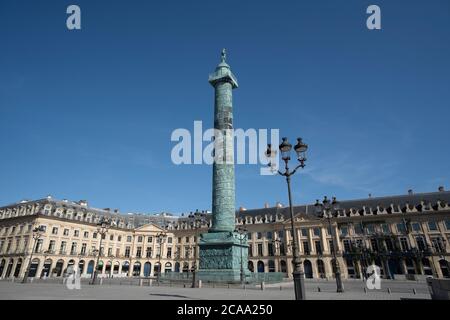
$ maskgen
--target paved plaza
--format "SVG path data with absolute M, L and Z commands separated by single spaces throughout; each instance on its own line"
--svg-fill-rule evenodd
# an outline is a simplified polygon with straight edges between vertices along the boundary
M 218 287 L 211 286 L 193 289 L 188 287 L 178 286 L 164 286 L 132 285 L 128 283 L 120 284 L 120 282 L 93 286 L 83 282 L 80 289 L 69 290 L 62 281 L 56 282 L 22 283 L 3 280 L 0 283 L 0 299 L 34 299 L 51 300 L 55 299 L 76 300 L 84 299 L 89 300 L 93 299 L 120 300 L 130 299 L 149 300 L 273 300 L 294 300 L 292 282 L 277 284 L 266 285 L 265 290 L 261 290 L 261 286 L 248 286 L 244 289 L 237 287 L 229 287 L 225 285 Z M 431 299 L 425 282 L 407 281 L 397 281 L 383 280 L 381 290 L 370 290 L 364 291 L 364 283 L 360 281 L 344 281 L 345 293 L 336 293 L 334 281 L 306 281 L 307 300 L 390 300 L 413 299 Z

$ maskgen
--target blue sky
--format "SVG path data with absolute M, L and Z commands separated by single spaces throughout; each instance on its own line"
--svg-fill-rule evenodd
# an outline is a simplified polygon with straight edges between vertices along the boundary
M 228 61 L 241 86 L 234 92 L 234 125 L 238 128 L 280 128 L 282 137 L 303 137 L 310 147 L 306 169 L 293 177 L 294 203 L 312 202 L 326 194 L 347 199 L 405 193 L 410 188 L 417 192 L 435 191 L 440 184 L 450 188 L 449 116 L 450 82 L 450 4 L 448 0 L 410 1 L 317 0 L 313 1 L 83 1 L 40 1 L 0 0 L 0 204 L 52 195 L 73 200 L 88 199 L 92 206 L 118 208 L 122 211 L 156 212 L 167 211 L 177 213 L 211 208 L 212 167 L 206 165 L 176 166 L 171 163 L 171 132 L 177 128 L 193 129 L 194 120 L 203 120 L 205 126 L 213 123 L 213 89 L 206 80 L 219 61 L 220 49 L 228 49 Z M 236 169 L 236 206 L 254 208 L 278 201 L 287 203 L 286 184 L 281 177 L 260 176 L 258 165 L 239 165 Z M 65 25 L 66 7 L 78 3 L 82 12 L 82 31 L 68 31 Z M 382 31 L 369 31 L 366 27 L 366 8 L 371 4 L 380 5 L 382 12 Z

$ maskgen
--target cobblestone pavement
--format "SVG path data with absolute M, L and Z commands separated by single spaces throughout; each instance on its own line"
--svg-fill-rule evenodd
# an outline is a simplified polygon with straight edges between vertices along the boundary
M 83 282 L 80 289 L 69 290 L 66 285 L 61 282 L 51 282 L 29 283 L 25 284 L 3 280 L 0 284 L 0 299 L 41 299 L 45 300 L 58 299 L 68 299 L 72 300 L 87 299 L 101 299 L 112 300 L 117 299 L 162 300 L 176 299 L 187 300 L 288 300 L 294 299 L 292 282 L 270 285 L 266 285 L 265 290 L 261 290 L 259 286 L 252 286 L 245 289 L 239 288 L 215 287 L 191 288 L 160 286 L 112 285 L 105 284 L 93 286 Z M 431 299 L 425 282 L 405 281 L 383 281 L 381 290 L 368 290 L 364 293 L 364 282 L 356 281 L 344 281 L 345 293 L 336 293 L 334 281 L 306 281 L 307 300 L 386 300 L 417 299 Z

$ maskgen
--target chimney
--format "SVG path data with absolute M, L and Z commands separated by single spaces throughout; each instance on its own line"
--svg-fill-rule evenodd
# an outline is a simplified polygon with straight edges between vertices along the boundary
M 369 198 L 372 198 L 372 194 L 370 192 L 368 195 Z
M 439 186 L 438 191 L 440 192 L 444 192 L 445 191 L 444 186 Z
M 408 190 L 408 195 L 413 195 L 413 190 L 411 189 Z
M 239 209 L 240 213 L 241 212 L 248 210 L 244 207 L 242 205 Z
M 283 208 L 283 207 L 282 203 L 278 202 L 276 204 L 277 209 L 278 208 Z
M 264 208 L 269 208 L 269 204 L 270 203 L 266 202 L 265 201 Z

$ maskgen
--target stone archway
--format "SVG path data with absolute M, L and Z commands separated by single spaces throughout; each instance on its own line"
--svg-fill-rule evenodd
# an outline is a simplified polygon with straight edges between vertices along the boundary
M 307 260 L 304 261 L 304 266 L 305 278 L 313 278 L 313 271 L 311 261 Z
M 257 272 L 260 273 L 264 273 L 265 271 L 265 267 L 264 262 L 260 260 L 260 261 L 257 262 Z

